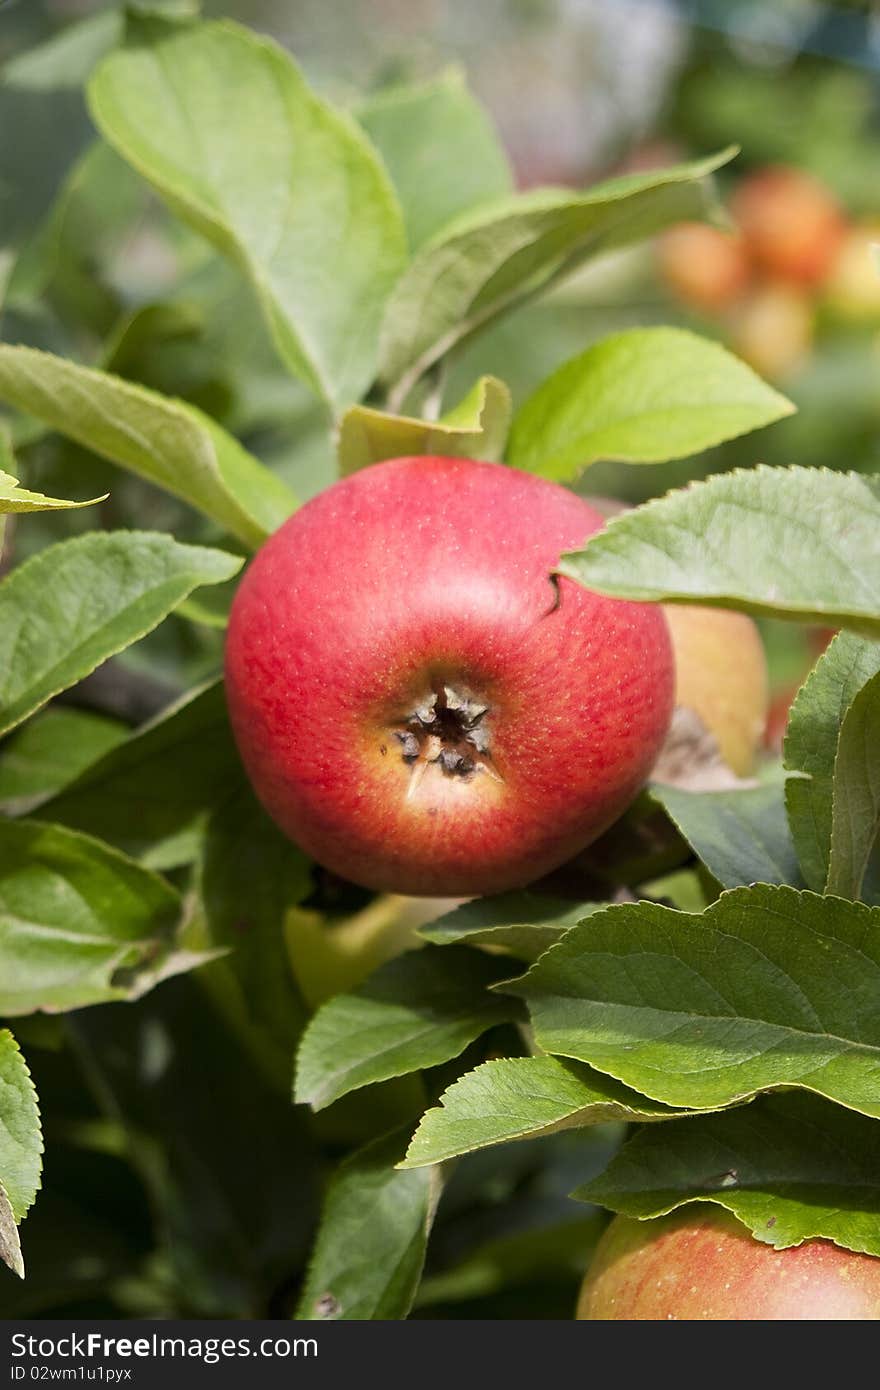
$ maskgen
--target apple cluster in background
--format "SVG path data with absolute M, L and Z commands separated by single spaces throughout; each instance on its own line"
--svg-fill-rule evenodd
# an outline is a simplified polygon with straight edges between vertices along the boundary
M 848 218 L 831 190 L 808 171 L 789 166 L 772 166 L 752 171 L 735 186 L 730 201 L 732 224 L 727 230 L 701 223 L 684 223 L 666 233 L 658 242 L 658 267 L 665 284 L 682 304 L 715 323 L 732 349 L 765 376 L 781 381 L 802 365 L 813 349 L 819 315 L 872 322 L 880 319 L 880 278 L 875 247 L 880 240 L 879 221 Z

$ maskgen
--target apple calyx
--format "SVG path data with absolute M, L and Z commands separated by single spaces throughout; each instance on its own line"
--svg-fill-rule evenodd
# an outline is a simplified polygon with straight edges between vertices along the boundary
M 498 781 L 502 780 L 491 766 L 490 737 L 486 720 L 490 712 L 489 706 L 470 694 L 465 694 L 444 683 L 431 692 L 407 715 L 400 720 L 401 727 L 394 730 L 393 736 L 400 745 L 402 760 L 412 768 L 408 796 L 413 795 L 429 766 L 436 766 L 444 776 L 468 780 L 482 773 Z

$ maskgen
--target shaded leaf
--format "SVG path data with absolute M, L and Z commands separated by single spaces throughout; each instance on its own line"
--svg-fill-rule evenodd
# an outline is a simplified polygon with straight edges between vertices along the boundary
M 88 87 L 91 113 L 106 139 L 159 191 L 175 212 L 238 264 L 253 285 L 284 361 L 335 408 L 359 397 L 374 375 L 380 318 L 387 294 L 404 265 L 405 241 L 401 213 L 385 171 L 364 134 L 352 120 L 312 94 L 288 54 L 272 42 L 231 23 L 167 23 L 153 17 L 130 23 L 127 45 L 104 60 Z M 235 93 L 235 120 L 229 121 L 230 93 Z
M 305 1007 L 294 982 L 284 938 L 285 912 L 311 891 L 310 864 L 301 851 L 282 835 L 259 805 L 250 788 L 245 786 L 213 813 L 207 826 L 199 882 L 210 942 L 230 949 L 228 954 L 201 972 L 204 984 L 222 1003 L 227 1017 L 236 1021 L 245 1040 L 283 1091 L 288 1091 L 296 1046 L 306 1018 Z
M 404 1319 L 412 1306 L 424 1262 L 427 1241 L 440 1191 L 439 1173 L 431 1168 L 405 1173 L 394 1166 L 405 1150 L 405 1137 L 397 1132 L 356 1152 L 340 1166 L 328 1189 L 316 1242 L 296 1316 L 301 1320 L 333 1320 Z
M 686 457 L 791 414 L 795 407 L 719 344 L 678 328 L 659 327 L 624 331 L 596 343 L 553 373 L 518 410 L 512 430 L 508 455 L 510 465 L 559 481 L 574 479 L 587 465 L 602 459 L 651 464 Z
M 117 721 L 91 712 L 53 706 L 31 719 L 0 747 L 0 809 L 9 814 L 23 814 L 37 802 L 53 794 L 126 737 L 126 727 Z
M 698 916 L 646 902 L 611 907 L 573 928 L 533 966 L 525 977 L 503 988 L 527 999 L 538 1045 L 549 1052 L 579 1059 L 665 1104 L 697 1108 L 720 1107 L 782 1085 L 810 1089 L 868 1115 L 880 1115 L 880 909 L 783 887 L 761 885 L 730 890 Z
M 8 1197 L 0 1185 L 0 1259 L 15 1273 L 21 1278 L 25 1278 L 25 1269 L 17 1226 Z
M 409 1145 L 402 1167 L 409 1168 L 439 1162 L 460 1154 L 503 1142 L 552 1134 L 561 1130 L 614 1121 L 665 1120 L 683 1113 L 645 1098 L 609 1077 L 574 1062 L 562 1062 L 552 1057 L 535 1056 L 488 1061 L 452 1084 L 440 1098 L 439 1107 L 426 1111 Z
M 516 1015 L 510 1000 L 487 992 L 489 986 L 510 972 L 509 963 L 454 947 L 441 951 L 427 946 L 386 963 L 351 994 L 336 995 L 318 1010 L 305 1032 L 298 1054 L 295 1099 L 319 1110 L 354 1089 L 449 1061 L 489 1028 Z
M 62 828 L 29 821 L 0 821 L 0 1013 L 12 1016 L 43 1009 L 50 1013 L 107 1000 L 125 998 L 138 991 L 139 975 L 153 976 L 169 959 L 181 906 L 178 895 L 162 879 L 97 841 Z
M 58 693 L 71 686 L 108 659 L 151 631 L 197 586 L 226 580 L 241 568 L 242 558 L 216 549 L 180 544 L 164 533 L 122 532 L 90 532 L 44 549 L 13 570 L 0 584 L 0 733 L 10 729 Z
M 222 683 L 217 682 L 189 693 L 92 764 L 73 781 L 33 811 L 32 815 L 99 837 L 155 868 L 166 868 L 191 861 L 197 853 L 204 816 L 227 799 L 242 784 L 243 776 L 228 721 Z
M 226 631 L 232 602 L 237 588 L 237 582 L 233 580 L 204 590 L 195 591 L 177 608 L 178 615 L 198 624 L 221 631 Z
M 607 1170 L 573 1195 L 639 1218 L 659 1216 L 691 1201 L 711 1201 L 728 1209 L 760 1240 L 781 1250 L 819 1236 L 849 1249 L 880 1256 L 880 1127 L 863 1117 L 807 1094 L 785 1093 L 762 1097 L 743 1108 L 716 1115 L 694 1117 L 681 1124 L 639 1132 L 611 1162 Z
M 469 208 L 512 191 L 512 176 L 507 158 L 485 110 L 468 90 L 462 71 L 453 68 L 424 83 L 385 88 L 367 99 L 356 113 L 391 175 L 403 211 L 410 247 L 415 250 L 443 225 Z
M 4 79 L 16 87 L 42 92 L 61 87 L 80 87 L 95 65 L 122 36 L 121 15 L 115 10 L 102 10 L 69 24 L 41 43 L 17 55 L 5 66 Z
M 842 721 L 834 768 L 832 826 L 826 892 L 844 897 L 859 898 L 862 894 L 870 859 L 880 828 L 880 673 L 871 678 L 856 695 Z
M 285 484 L 243 449 L 235 438 L 193 406 L 104 373 L 37 350 L 0 344 L 0 398 L 103 457 L 128 469 L 196 507 L 248 545 L 255 547 L 294 510 L 295 500 Z
M 512 408 L 510 394 L 505 384 L 496 378 L 488 376 L 481 378 L 458 406 L 436 421 L 392 415 L 364 406 L 354 406 L 347 411 L 340 424 L 338 452 L 340 470 L 343 476 L 385 459 L 419 455 L 457 456 L 498 461 L 503 451 Z
M 729 888 L 755 883 L 802 885 L 799 867 L 785 812 L 784 789 L 780 783 L 737 790 L 708 792 L 688 792 L 665 786 L 653 785 L 651 796 L 662 805 L 686 840 L 722 887 Z
M 78 352 L 95 347 L 113 332 L 122 307 L 117 270 L 126 261 L 128 293 L 138 296 L 143 292 L 136 268 L 132 284 L 131 246 L 133 231 L 151 214 L 149 189 L 104 142 L 95 140 L 69 170 L 40 230 L 25 242 L 15 263 L 8 290 L 8 303 L 26 313 L 45 315 L 47 303 L 62 328 L 61 340 L 76 343 Z
M 185 1308 L 200 1317 L 246 1317 L 288 1290 L 292 1271 L 302 1270 L 311 1239 L 318 1197 L 317 1157 L 303 1114 L 290 1105 L 289 1092 L 272 1087 L 202 984 L 201 971 L 172 980 L 136 1002 L 84 1010 L 64 1020 L 77 1050 L 123 1124 L 127 1152 L 138 1159 L 149 1184 L 154 1216 L 163 1232 L 167 1274 L 182 1293 Z
M 532 960 L 561 938 L 570 926 L 605 906 L 601 903 L 582 903 L 526 890 L 469 901 L 420 928 L 419 934 L 435 945 L 462 943 L 501 947 L 524 959 Z
M 834 815 L 834 776 L 840 732 L 846 713 L 862 687 L 880 672 L 880 643 L 865 641 L 848 632 L 838 635 L 820 658 L 791 705 L 784 746 L 784 765 L 793 775 L 786 780 L 785 795 L 791 830 L 806 886 L 821 893 L 828 878 Z
M 856 628 L 868 634 L 880 634 L 880 480 L 856 473 L 841 473 L 811 468 L 758 468 L 715 475 L 614 518 L 579 551 L 563 555 L 558 571 L 591 589 L 629 599 L 697 602 L 766 615 Z
M 591 257 L 642 240 L 674 221 L 703 215 L 710 203 L 702 181 L 733 153 L 726 152 L 694 164 L 613 179 L 582 193 L 561 189 L 539 189 L 504 198 L 463 214 L 442 229 L 421 248 L 391 294 L 383 330 L 381 377 L 393 389 L 392 400 L 396 409 L 422 374 L 459 342 L 526 297 L 567 274 Z
M 27 1066 L 13 1035 L 4 1028 L 0 1033 L 0 1187 L 15 1223 L 20 1223 L 35 1200 L 40 1184 L 43 1146 L 37 1095 Z M 4 1224 L 0 1218 L 0 1236 Z

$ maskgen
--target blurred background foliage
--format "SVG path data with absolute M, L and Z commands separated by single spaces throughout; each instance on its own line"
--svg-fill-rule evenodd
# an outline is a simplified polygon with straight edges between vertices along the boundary
M 514 313 L 458 351 L 443 384 L 447 401 L 457 401 L 483 371 L 507 379 L 518 402 L 564 360 L 618 327 L 678 321 L 734 345 L 797 402 L 799 413 L 768 431 L 685 461 L 655 466 L 596 465 L 583 489 L 636 502 L 708 473 L 761 462 L 874 471 L 880 461 L 880 303 L 869 248 L 880 227 L 880 128 L 877 120 L 880 23 L 872 4 L 785 0 L 443 0 L 205 0 L 201 12 L 248 22 L 290 47 L 319 91 L 356 110 L 380 91 L 460 68 L 500 133 L 518 184 L 588 184 L 609 173 L 667 163 L 737 143 L 743 153 L 719 178 L 726 199 L 755 170 L 784 163 L 813 174 L 839 208 L 851 258 L 809 284 L 779 286 L 761 269 L 723 306 L 696 303 L 652 246 L 618 255 Z M 316 1170 L 313 1140 L 277 1087 L 255 1097 L 253 1071 L 217 1025 L 204 990 L 184 977 L 141 1002 L 18 1024 L 48 1119 L 44 1193 L 27 1222 L 29 1280 L 0 1279 L 0 1312 L 15 1315 L 287 1315 L 295 1295 L 288 1272 L 300 1265 L 312 1234 Z M 94 0 L 6 0 L 0 6 L 0 336 L 68 355 L 195 402 L 232 430 L 306 498 L 333 480 L 333 443 L 324 414 L 279 363 L 245 285 L 205 243 L 174 220 L 119 158 L 95 138 L 81 89 L 96 61 L 122 34 L 122 11 Z M 617 1131 L 600 1127 L 462 1160 L 443 1199 L 416 1316 L 568 1317 L 599 1217 L 564 1198 L 574 1182 L 600 1169 Z M 18 471 L 26 485 L 55 496 L 88 497 L 110 491 L 97 525 L 172 529 L 182 537 L 211 540 L 210 526 L 171 499 L 41 428 L 8 419 Z M 155 707 L 217 669 L 223 639 L 206 606 L 198 618 L 176 615 L 119 659 Z M 767 623 L 765 630 L 777 700 L 786 704 L 822 639 Z M 37 515 L 7 530 L 4 568 L 51 540 L 97 524 L 93 511 Z M 379 1123 L 408 1116 L 408 1102 L 391 1090 L 387 1114 L 367 1116 L 343 1102 L 323 1138 L 329 1156 Z M 135 1 L 131 8 L 194 13 L 196 0 Z

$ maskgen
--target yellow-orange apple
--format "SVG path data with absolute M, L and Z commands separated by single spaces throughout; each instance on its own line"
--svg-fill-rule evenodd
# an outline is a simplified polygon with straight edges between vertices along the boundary
M 668 604 L 664 608 L 672 637 L 676 669 L 676 705 L 693 710 L 715 739 L 724 762 L 741 778 L 752 773 L 756 755 L 764 734 L 768 703 L 768 674 L 763 642 L 755 624 L 748 616 L 728 610 L 692 605 Z

